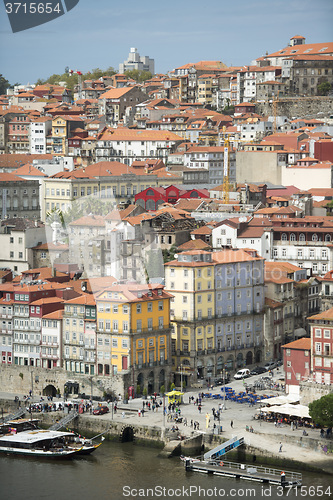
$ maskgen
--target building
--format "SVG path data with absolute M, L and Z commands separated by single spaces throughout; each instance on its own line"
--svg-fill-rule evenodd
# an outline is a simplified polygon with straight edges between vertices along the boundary
M 125 126 L 132 125 L 137 105 L 147 100 L 147 96 L 137 85 L 132 87 L 116 88 L 108 90 L 100 95 L 98 99 L 99 107 L 99 115 L 104 115 L 107 126 L 116 126 L 122 121 Z
M 97 346 L 96 335 L 96 305 L 94 295 L 87 294 L 83 294 L 67 301 L 64 306 L 62 327 L 63 333 L 62 340 L 63 366 L 66 371 L 88 375 L 96 375 L 96 350 Z
M 179 253 L 176 260 L 166 263 L 165 270 L 166 289 L 175 296 L 171 304 L 172 338 L 172 347 L 173 365 L 178 383 L 181 375 L 188 386 L 200 379 L 213 380 L 220 377 L 225 369 L 230 371 L 263 360 L 262 341 L 264 300 L 263 261 L 254 251 L 232 250 L 213 252 L 194 250 Z
M 119 73 L 123 75 L 126 71 L 130 71 L 134 70 L 150 72 L 152 75 L 155 73 L 154 64 L 154 59 L 152 59 L 147 56 L 142 56 L 138 53 L 137 48 L 131 48 L 128 58 L 124 62 L 119 64 Z
M 308 380 L 310 378 L 311 362 L 311 338 L 302 338 L 282 346 L 283 352 L 283 358 L 285 377 L 285 390 L 287 394 L 291 394 L 298 397 L 300 396 L 300 382 Z
M 41 211 L 40 202 L 40 186 L 38 180 L 25 180 L 18 176 L 5 172 L 0 174 L 0 192 L 1 214 L 1 219 L 10 218 L 26 218 L 40 220 Z
M 224 166 L 226 150 L 224 147 L 218 146 L 195 146 L 188 149 L 184 154 L 184 164 L 187 168 L 200 169 L 206 169 L 209 173 L 209 179 L 208 181 L 210 185 L 218 185 L 223 183 L 224 177 Z M 232 183 L 236 181 L 236 172 L 235 168 L 236 164 L 235 159 L 235 153 L 229 149 L 228 150 L 227 165 L 229 178 L 229 182 Z
M 173 132 L 158 130 L 146 130 L 124 128 L 106 129 L 98 135 L 95 149 L 96 161 L 120 161 L 131 166 L 133 162 L 139 160 L 144 161 L 148 158 L 152 158 L 161 159 L 166 165 L 168 155 L 174 151 L 177 145 L 182 142 L 182 138 Z
M 311 370 L 314 381 L 320 384 L 333 385 L 333 307 L 323 312 L 308 318 L 311 330 L 311 349 L 312 353 L 311 360 Z
M 47 152 L 46 141 L 46 137 L 51 133 L 52 127 L 52 117 L 46 117 L 32 118 L 30 124 L 30 134 L 29 138 L 30 142 L 30 154 L 44 154 Z
M 97 364 L 98 374 L 128 376 L 136 393 L 140 394 L 145 388 L 149 394 L 160 391 L 162 386 L 169 387 L 171 367 L 171 357 L 170 326 L 169 322 L 170 314 L 170 304 L 171 295 L 163 290 L 163 285 L 126 285 L 116 284 L 107 288 L 96 296 L 97 314 Z
M 1 241 L 0 254 L 0 267 L 8 267 L 13 271 L 15 275 L 20 273 L 33 266 L 33 257 L 32 248 L 41 243 L 45 243 L 47 238 L 44 224 L 36 221 L 32 221 L 28 219 L 16 218 L 6 219 L 1 221 L 0 232 Z
M 329 309 L 333 307 L 333 270 L 332 270 L 328 272 L 321 278 L 320 277 L 321 285 L 321 294 L 320 298 L 321 306 L 321 310 L 324 311 Z

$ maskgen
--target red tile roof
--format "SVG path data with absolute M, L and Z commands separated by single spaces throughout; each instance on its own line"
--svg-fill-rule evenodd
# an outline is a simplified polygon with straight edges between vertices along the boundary
M 306 350 L 310 351 L 311 349 L 311 338 L 304 337 L 289 343 L 281 346 L 282 348 L 286 349 Z

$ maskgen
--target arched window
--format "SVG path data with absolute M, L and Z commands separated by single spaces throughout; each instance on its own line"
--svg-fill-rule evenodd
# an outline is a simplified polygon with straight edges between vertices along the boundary
M 325 236 L 325 240 L 326 242 L 330 242 L 331 240 L 331 235 L 330 234 L 326 234 Z
M 287 241 L 287 234 L 286 233 L 282 233 L 281 238 L 282 241 Z
M 305 241 L 305 237 L 304 233 L 301 233 L 299 236 L 299 241 Z
M 152 189 L 148 189 L 148 191 L 146 193 L 147 196 L 154 196 L 154 191 Z
M 290 241 L 296 241 L 296 238 L 295 233 L 291 233 L 290 237 Z
M 317 242 L 318 240 L 318 236 L 315 232 L 312 236 L 312 240 L 313 242 Z

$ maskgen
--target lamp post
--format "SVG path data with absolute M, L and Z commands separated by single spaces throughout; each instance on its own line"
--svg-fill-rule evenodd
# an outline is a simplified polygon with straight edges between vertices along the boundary
M 226 409 L 226 400 L 225 398 L 226 394 L 225 379 L 225 373 L 226 369 L 224 367 L 223 369 L 223 388 L 224 386 L 223 395 L 223 406 L 225 411 Z
M 181 377 L 181 393 L 182 391 L 183 386 L 182 371 L 182 364 L 180 365 Z

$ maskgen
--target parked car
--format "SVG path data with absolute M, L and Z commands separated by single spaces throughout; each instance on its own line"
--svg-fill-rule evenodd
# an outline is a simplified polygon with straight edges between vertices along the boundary
M 250 376 L 250 370 L 245 368 L 246 369 L 241 369 L 234 375 L 234 379 L 241 379 L 246 378 Z
M 215 380 L 215 385 L 223 385 L 225 382 L 225 384 L 230 382 L 230 375 L 231 374 L 227 373 L 226 372 L 224 380 L 223 378 L 219 378 Z
M 109 412 L 109 408 L 105 406 L 99 406 L 99 407 L 93 410 L 93 414 L 96 415 L 101 415 L 105 414 Z
M 265 366 L 266 370 L 268 371 L 273 369 L 277 367 L 277 363 L 274 361 L 272 361 L 265 364 Z
M 256 375 L 264 373 L 267 371 L 266 368 L 258 366 L 258 367 L 253 368 L 250 373 L 252 375 Z

